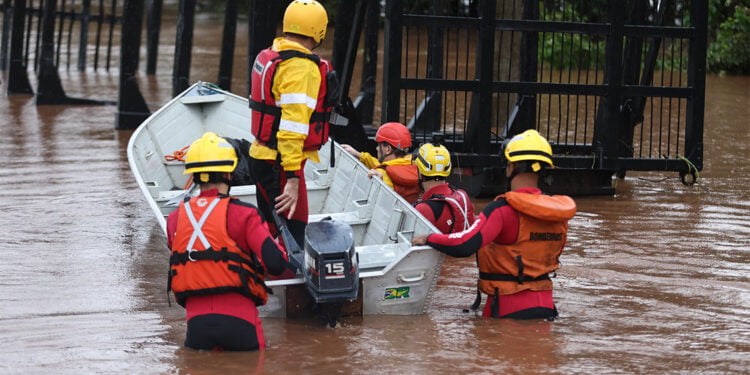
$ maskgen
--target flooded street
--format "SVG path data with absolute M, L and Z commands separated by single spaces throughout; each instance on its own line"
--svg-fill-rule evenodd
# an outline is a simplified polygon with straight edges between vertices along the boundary
M 554 284 L 560 318 L 555 322 L 495 320 L 483 319 L 461 312 L 473 302 L 477 275 L 474 259 L 447 259 L 427 315 L 415 316 L 371 316 L 347 319 L 336 329 L 325 328 L 313 320 L 263 319 L 269 349 L 253 353 L 198 352 L 182 348 L 185 336 L 184 309 L 166 298 L 167 254 L 165 237 L 138 189 L 127 163 L 126 148 L 131 131 L 114 130 L 116 106 L 37 107 L 32 96 L 5 96 L 7 76 L 0 77 L 0 158 L 5 162 L 0 171 L 0 223 L 4 236 L 0 281 L 0 374 L 219 374 L 315 374 L 676 373 L 746 373 L 750 367 L 750 97 L 750 77 L 707 77 L 704 166 L 697 186 L 682 186 L 676 173 L 631 173 L 617 183 L 615 196 L 577 197 L 578 213 L 571 221 L 569 239 Z M 60 77 L 69 96 L 117 100 L 117 72 L 62 72 Z M 160 54 L 158 77 L 140 77 L 141 90 L 154 111 L 171 97 L 171 57 L 166 47 Z M 198 32 L 191 80 L 215 81 L 218 58 Z M 236 65 L 232 91 L 245 96 L 246 66 Z M 245 54 L 246 42 L 238 41 L 238 63 Z M 173 41 L 175 36 L 166 32 L 161 39 Z M 206 24 L 200 32 L 210 34 Z

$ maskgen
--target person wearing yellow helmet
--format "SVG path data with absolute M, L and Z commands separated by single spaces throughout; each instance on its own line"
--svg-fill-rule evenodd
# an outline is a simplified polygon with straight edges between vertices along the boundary
M 294 0 L 287 6 L 283 20 L 284 36 L 274 39 L 272 46 L 260 52 L 251 67 L 251 92 L 250 96 L 251 120 L 251 131 L 254 137 L 250 150 L 250 170 L 259 190 L 258 206 L 268 219 L 272 218 L 272 210 L 287 214 L 289 229 L 300 244 L 303 239 L 304 231 L 308 218 L 307 194 L 303 171 L 306 159 L 319 161 L 318 151 L 329 138 L 329 119 L 335 96 L 335 74 L 330 63 L 311 52 L 320 45 L 326 34 L 328 19 L 326 11 L 322 5 L 314 0 Z M 274 234 L 278 233 L 274 220 L 268 220 Z
M 575 202 L 566 195 L 544 195 L 538 187 L 539 172 L 546 168 L 553 168 L 552 150 L 547 140 L 534 130 L 528 130 L 511 138 L 504 147 L 503 153 L 508 162 L 505 173 L 510 182 L 510 191 L 498 197 L 484 208 L 478 218 L 468 230 L 450 235 L 436 234 L 415 236 L 412 240 L 413 245 L 428 245 L 437 250 L 456 257 L 466 257 L 476 254 L 479 273 L 477 298 L 471 310 L 479 309 L 482 294 L 489 295 L 481 315 L 488 317 L 523 319 L 544 319 L 553 320 L 558 314 L 552 295 L 553 284 L 550 277 L 559 266 L 559 259 L 567 238 L 568 222 L 576 212 Z
M 266 303 L 268 289 L 263 281 L 267 272 L 277 276 L 288 268 L 286 252 L 273 240 L 257 207 L 228 196 L 233 173 L 238 163 L 238 158 L 234 148 L 227 140 L 212 132 L 206 132 L 203 136 L 192 143 L 186 155 L 185 174 L 190 174 L 200 187 L 200 195 L 185 200 L 167 217 L 167 240 L 171 253 L 168 285 L 178 303 L 185 308 L 187 325 L 185 346 L 192 349 L 211 350 L 256 350 L 266 347 L 257 306 Z
M 448 149 L 439 144 L 426 143 L 419 148 L 415 156 L 415 163 L 418 169 L 419 181 L 420 188 L 423 192 L 421 199 L 414 204 L 415 208 L 439 230 L 443 233 L 452 233 L 466 230 L 475 221 L 474 207 L 467 194 L 464 190 L 450 186 L 447 181 L 452 169 L 451 157 Z
M 359 159 L 369 169 L 368 176 L 381 178 L 387 185 L 391 187 L 409 203 L 414 204 L 419 196 L 418 175 L 417 168 L 412 162 L 412 156 L 407 153 L 412 144 L 411 134 L 407 127 L 397 122 L 389 122 L 383 124 L 379 127 L 375 137 L 377 157 L 367 152 L 361 152 L 346 144 L 342 145 L 345 151 Z

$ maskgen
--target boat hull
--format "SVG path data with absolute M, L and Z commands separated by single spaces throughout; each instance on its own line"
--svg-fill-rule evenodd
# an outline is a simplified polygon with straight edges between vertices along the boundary
M 307 161 L 305 168 L 305 175 L 308 187 L 309 221 L 314 222 L 328 217 L 345 222 L 351 226 L 360 269 L 359 292 L 357 298 L 346 305 L 343 313 L 351 315 L 370 315 L 383 314 L 406 315 L 426 313 L 445 256 L 426 246 L 412 247 L 409 242 L 414 235 L 438 232 L 434 226 L 420 215 L 416 210 L 380 180 L 368 178 L 366 167 L 336 144 L 328 142 L 319 152 L 320 162 Z M 130 166 L 141 190 L 162 229 L 166 231 L 166 216 L 173 211 L 187 194 L 196 195 L 197 189 L 189 190 L 187 176 L 183 175 L 184 163 L 178 160 L 167 160 L 166 156 L 182 149 L 207 131 L 213 131 L 222 136 L 253 141 L 249 129 L 251 115 L 246 99 L 199 81 L 158 110 L 142 123 L 132 136 L 127 149 Z M 266 305 L 258 307 L 263 317 L 289 317 L 308 314 L 310 296 L 306 294 L 302 275 L 291 279 L 266 281 L 273 291 Z M 230 194 L 246 202 L 257 204 L 255 185 L 233 186 Z M 331 166 L 331 154 L 335 162 Z

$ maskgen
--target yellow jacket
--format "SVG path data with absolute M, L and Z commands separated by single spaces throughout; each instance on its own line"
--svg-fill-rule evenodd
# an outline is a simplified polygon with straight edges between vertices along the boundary
M 315 109 L 321 84 L 321 80 L 319 68 L 312 60 L 305 58 L 292 58 L 280 63 L 276 70 L 272 90 L 275 100 L 281 109 L 281 119 L 276 137 L 278 142 L 277 147 L 282 156 L 281 165 L 284 171 L 300 171 L 302 160 L 309 159 L 319 163 L 318 151 L 302 151 L 308 128 L 310 118 Z M 255 140 L 250 148 L 250 156 L 256 159 L 269 160 L 277 160 L 277 151 L 262 145 Z M 298 43 L 280 37 L 275 39 L 271 48 L 275 51 L 295 50 L 308 54 L 313 53 Z

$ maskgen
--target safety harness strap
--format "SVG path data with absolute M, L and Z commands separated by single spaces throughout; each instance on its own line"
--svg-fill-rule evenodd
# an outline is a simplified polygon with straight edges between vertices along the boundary
M 202 230 L 202 227 L 207 220 L 215 206 L 219 203 L 220 199 L 216 198 L 211 202 L 201 218 L 197 221 L 191 209 L 191 205 L 188 203 L 184 204 L 187 216 L 193 228 L 193 233 L 192 233 L 187 246 L 187 250 L 189 251 L 193 250 L 193 246 L 197 238 L 200 239 L 205 249 L 212 247 Z

